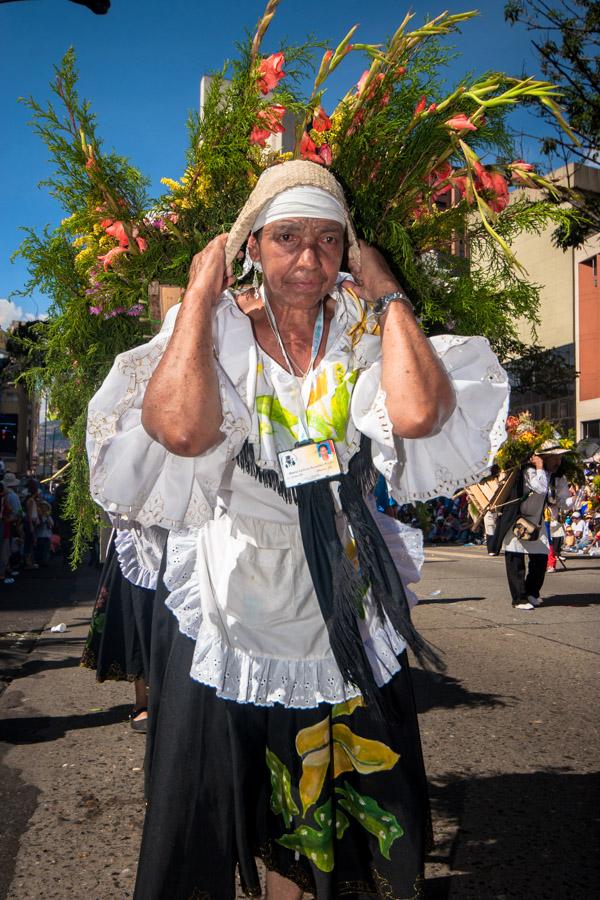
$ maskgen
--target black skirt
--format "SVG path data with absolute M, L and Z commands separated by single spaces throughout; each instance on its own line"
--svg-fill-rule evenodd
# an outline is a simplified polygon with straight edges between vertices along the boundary
M 244 889 L 249 896 L 261 896 L 255 857 L 320 900 L 342 897 L 357 900 L 371 896 L 404 900 L 422 897 L 424 852 L 430 847 L 431 827 L 428 795 L 407 655 L 401 657 L 402 669 L 384 690 L 391 693 L 398 714 L 396 724 L 383 723 L 357 700 L 335 706 L 325 704 L 306 710 L 255 706 L 217 698 L 215 690 L 190 679 L 194 642 L 178 632 L 176 620 L 164 606 L 164 589 L 158 588 L 155 605 L 146 761 L 148 803 L 135 894 L 138 900 L 234 900 L 236 866 Z
M 154 591 L 131 584 L 122 574 L 114 544 L 111 540 L 106 560 L 101 575 L 89 631 L 80 665 L 96 670 L 97 681 L 148 679 L 149 673 Z

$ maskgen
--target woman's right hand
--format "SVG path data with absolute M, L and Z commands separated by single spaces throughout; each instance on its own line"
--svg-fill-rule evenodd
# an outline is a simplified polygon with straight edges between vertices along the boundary
M 184 297 L 189 295 L 204 300 L 212 305 L 217 304 L 223 291 L 233 284 L 235 280 L 231 266 L 225 267 L 225 245 L 229 234 L 225 233 L 211 240 L 203 249 L 193 257 L 190 269 L 188 283 Z

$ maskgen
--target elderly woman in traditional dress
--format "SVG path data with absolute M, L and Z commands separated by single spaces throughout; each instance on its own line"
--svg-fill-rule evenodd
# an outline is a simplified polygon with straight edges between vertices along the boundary
M 505 375 L 483 338 L 425 338 L 401 286 L 377 251 L 357 240 L 339 184 L 328 171 L 310 162 L 293 161 L 265 171 L 229 235 L 216 238 L 194 259 L 184 299 L 152 341 L 121 356 L 90 406 L 89 441 L 93 496 L 120 524 L 159 525 L 170 530 L 157 597 L 150 692 L 150 729 L 147 758 L 148 804 L 135 896 L 139 900 L 233 899 L 236 865 L 246 894 L 261 896 L 255 858 L 262 857 L 267 869 L 267 896 L 273 900 L 300 898 L 304 889 L 320 900 L 370 895 L 400 898 L 420 897 L 429 827 L 427 790 L 405 646 L 424 658 L 435 656 L 413 627 L 402 579 L 363 499 L 382 472 L 400 503 L 453 493 L 485 472 L 502 437 L 507 392 Z M 260 289 L 233 292 L 232 262 L 243 245 L 263 280 Z M 339 274 L 345 250 L 353 278 Z

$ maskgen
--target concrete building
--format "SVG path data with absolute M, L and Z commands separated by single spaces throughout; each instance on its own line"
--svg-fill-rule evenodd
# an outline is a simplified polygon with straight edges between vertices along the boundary
M 598 260 L 593 241 L 586 243 L 585 248 L 562 250 L 552 242 L 553 225 L 538 234 L 530 232 L 519 235 L 512 244 L 515 254 L 527 271 L 529 279 L 540 286 L 539 324 L 534 330 L 529 323 L 523 322 L 519 330 L 521 339 L 532 344 L 535 338 L 541 347 L 559 353 L 565 361 L 574 366 L 579 374 L 568 391 L 549 399 L 530 391 L 515 397 L 511 409 L 514 413 L 528 408 L 536 418 L 547 418 L 569 428 L 574 428 L 578 438 L 584 437 L 585 422 L 600 418 L 595 402 L 600 405 L 600 375 L 593 375 L 598 345 L 598 320 L 594 318 L 592 294 L 593 268 L 592 260 Z M 550 174 L 549 180 L 585 192 L 600 193 L 600 169 L 577 164 L 571 164 Z M 517 190 L 515 196 L 525 195 L 533 199 L 539 196 L 539 191 L 524 187 Z M 580 293 L 581 285 L 587 293 L 582 307 Z M 582 394 L 580 388 L 582 383 L 586 385 Z M 596 321 L 596 331 L 591 330 Z M 585 400 L 587 407 L 580 406 Z

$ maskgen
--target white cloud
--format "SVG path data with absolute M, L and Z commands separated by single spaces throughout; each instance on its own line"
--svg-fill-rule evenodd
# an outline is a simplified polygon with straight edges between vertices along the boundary
M 30 321 L 36 318 L 32 313 L 25 313 L 23 309 L 10 300 L 0 298 L 0 328 L 7 328 L 13 321 Z

